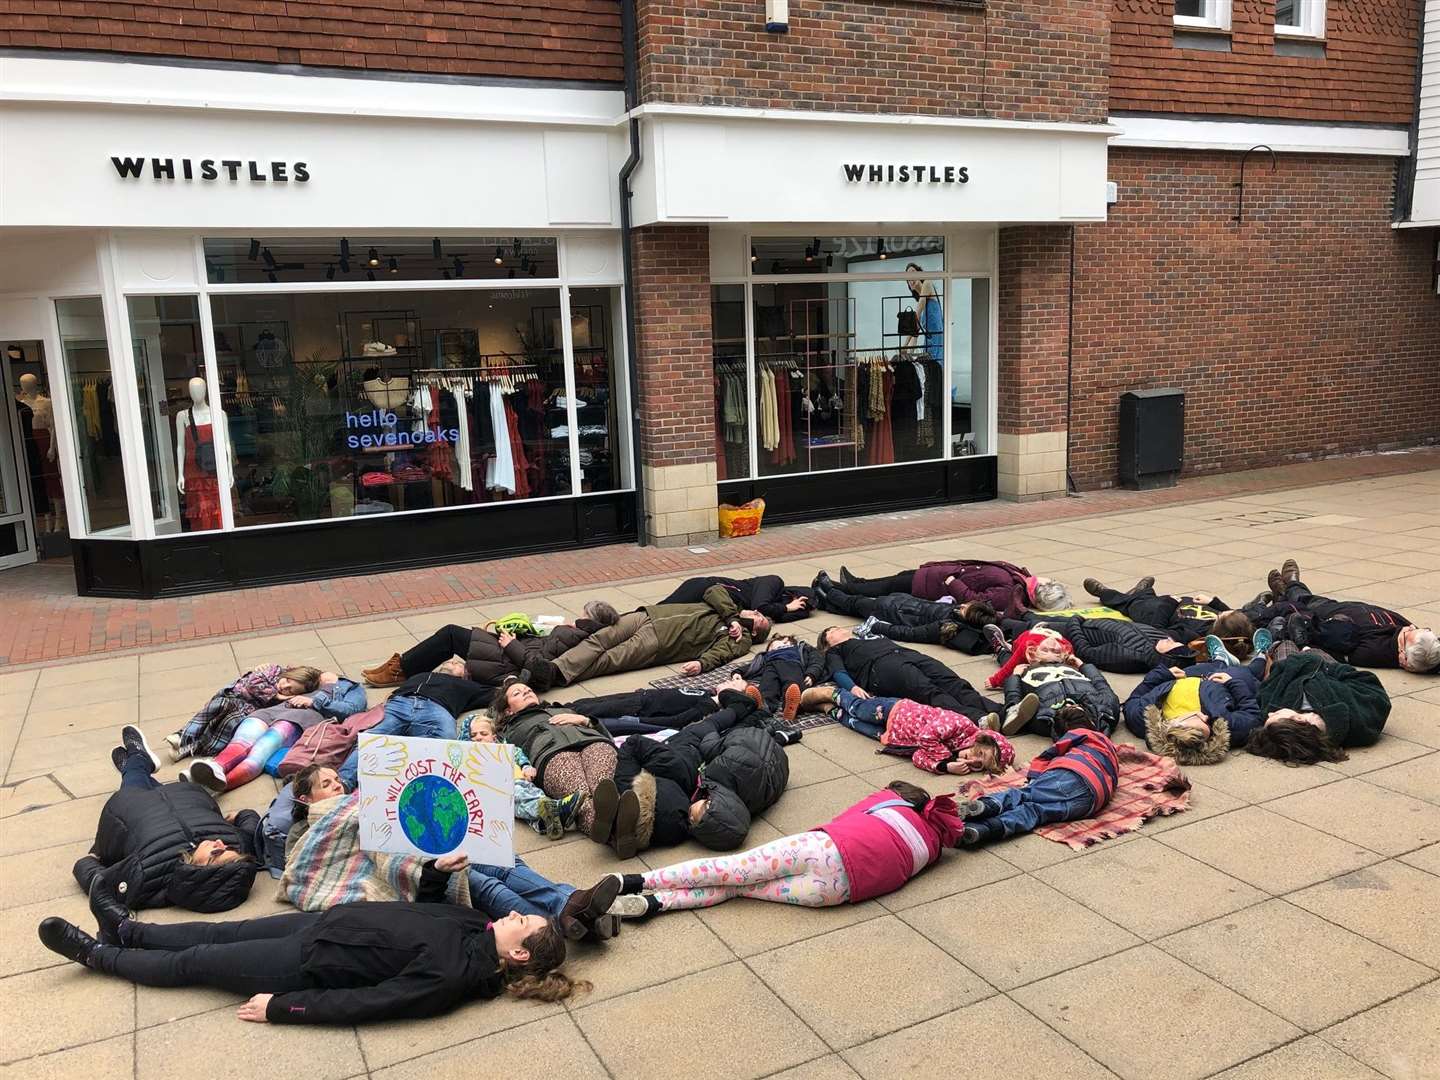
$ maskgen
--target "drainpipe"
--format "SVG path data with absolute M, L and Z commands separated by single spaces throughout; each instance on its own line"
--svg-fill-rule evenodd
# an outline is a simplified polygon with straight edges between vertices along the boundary
M 637 33 L 636 0 L 623 0 L 621 10 L 625 100 L 630 147 L 629 155 L 619 173 L 619 186 L 623 279 L 622 290 L 626 328 L 627 366 L 631 420 L 632 473 L 634 482 L 637 523 L 637 542 L 641 547 L 648 544 L 648 520 L 641 462 L 638 351 L 632 250 L 631 177 L 641 163 L 640 122 L 634 111 L 638 106 Z

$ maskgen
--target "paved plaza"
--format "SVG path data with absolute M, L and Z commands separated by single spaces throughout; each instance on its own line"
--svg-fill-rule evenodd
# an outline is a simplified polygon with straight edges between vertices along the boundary
M 153 743 L 185 721 L 213 690 L 260 661 L 310 664 L 354 674 L 446 623 L 477 624 L 512 610 L 573 615 L 596 595 L 624 610 L 665 596 L 682 574 L 456 607 L 0 673 L 0 909 L 0 1057 L 6 1078 L 431 1078 L 441 1074 L 556 1080 L 601 1076 L 1069 1078 L 1420 1078 L 1440 1075 L 1440 678 L 1380 671 L 1394 705 L 1383 740 L 1340 764 L 1293 768 L 1238 752 L 1218 766 L 1191 768 L 1192 809 L 1079 853 L 1034 835 L 946 857 L 898 893 L 852 907 L 810 911 L 742 900 L 633 925 L 603 948 L 581 947 L 569 967 L 595 989 L 564 1004 L 479 1002 L 440 1019 L 329 1029 L 251 1025 L 235 1019 L 236 999 L 217 991 L 144 989 L 67 964 L 41 947 L 34 927 L 51 913 L 93 925 L 69 867 L 88 847 L 100 808 L 118 780 L 108 758 L 122 723 L 138 723 Z M 1267 570 L 1294 555 L 1315 592 L 1378 602 L 1440 627 L 1440 469 L 1045 521 L 1037 516 L 990 531 L 854 549 L 836 532 L 833 551 L 743 567 L 807 585 L 819 568 L 876 576 L 945 556 L 1002 557 L 1066 582 L 1078 598 L 1087 575 L 1121 586 L 1154 573 L 1159 591 L 1213 593 L 1236 605 L 1263 589 Z M 752 843 L 809 828 L 894 778 L 950 789 L 846 729 L 825 727 L 790 749 L 791 788 L 752 828 Z M 586 886 L 606 871 L 661 865 L 698 854 L 698 847 L 651 851 L 624 865 L 582 836 L 551 842 L 517 829 L 524 858 L 548 876 Z M 549 696 L 559 700 L 639 686 L 672 669 L 595 679 Z M 268 776 L 220 799 L 224 809 L 265 808 L 276 789 Z M 286 911 L 265 876 L 235 918 Z M 930 649 L 977 685 L 995 668 L 992 661 Z M 808 638 L 844 618 L 820 614 L 792 627 Z M 1025 735 L 1016 747 L 1023 761 L 1045 744 Z M 1140 678 L 1109 676 L 1122 699 Z M 190 915 L 164 908 L 146 917 L 174 922 Z

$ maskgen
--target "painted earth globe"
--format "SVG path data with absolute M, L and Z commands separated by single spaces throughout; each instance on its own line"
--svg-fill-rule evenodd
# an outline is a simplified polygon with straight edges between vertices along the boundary
M 464 799 L 455 785 L 438 775 L 431 774 L 419 777 L 407 784 L 398 798 L 399 822 L 405 835 L 414 846 L 430 854 L 439 855 L 453 851 L 460 843 L 466 832 L 468 812 Z

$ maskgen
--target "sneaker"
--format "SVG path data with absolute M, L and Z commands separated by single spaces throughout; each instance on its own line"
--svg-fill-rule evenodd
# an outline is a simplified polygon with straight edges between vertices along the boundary
M 585 803 L 586 794 L 582 792 L 576 792 L 554 801 L 563 832 L 574 826 Z
M 551 840 L 557 840 L 563 837 L 565 829 L 560 817 L 558 801 L 550 798 L 540 799 L 536 808 L 537 818 L 535 825 L 537 831 Z
M 1086 593 L 1093 597 L 1098 599 L 1103 591 L 1105 590 L 1105 586 L 1095 578 L 1087 577 L 1082 581 L 1082 586 Z
M 1040 700 L 1037 695 L 1031 693 L 1022 698 L 1012 713 L 1007 716 L 1002 723 L 1001 732 L 1007 736 L 1015 735 L 1022 731 L 1036 715 L 1040 706 Z
M 1285 616 L 1276 616 L 1266 625 L 1273 641 L 1285 640 L 1286 624 L 1287 620 Z
M 759 710 L 765 710 L 766 704 L 762 693 L 758 687 L 752 684 L 746 684 L 742 693 L 753 702 Z
M 984 730 L 996 731 L 1000 731 L 1001 727 L 1000 714 L 992 712 L 982 717 L 977 726 Z
M 798 713 L 803 693 L 802 688 L 798 685 L 793 683 L 786 686 L 784 692 L 782 711 L 782 718 L 787 721 L 793 721 Z
M 875 627 L 878 621 L 877 617 L 873 615 L 864 620 L 860 626 L 855 629 L 854 634 L 857 637 L 864 637 L 875 636 Z
M 1285 624 L 1285 637 L 1302 650 L 1310 644 L 1310 623 L 1306 616 L 1297 612 L 1287 618 Z
M 125 725 L 121 730 L 122 744 L 127 753 L 139 752 L 147 756 L 151 763 L 151 773 L 158 771 L 161 763 L 159 758 L 154 754 L 140 729 L 132 725 Z
M 128 755 L 127 750 L 122 746 L 117 746 L 112 749 L 111 755 L 112 763 L 118 772 L 123 772 L 123 767 Z
M 618 896 L 609 908 L 608 914 L 616 915 L 624 919 L 642 919 L 648 917 L 650 910 L 648 896 L 640 894 L 631 894 Z
M 988 831 L 974 824 L 966 824 L 963 829 L 959 841 L 961 847 L 972 848 L 980 846 L 986 838 Z
M 226 772 L 211 758 L 199 758 L 192 762 L 188 770 L 188 780 L 201 786 L 214 793 L 222 793 L 227 789 Z
M 1222 662 L 1229 665 L 1239 665 L 1239 661 L 1228 649 L 1218 636 L 1211 634 L 1204 638 L 1205 647 L 1210 660 Z
M 982 627 L 982 633 L 987 644 L 993 653 L 998 654 L 1010 648 L 1010 644 L 1006 639 L 1003 631 L 997 624 L 987 623 Z
M 1299 581 L 1300 571 L 1297 561 L 1292 558 L 1284 560 L 1280 572 L 1282 580 L 1286 585 L 1294 584 Z
M 183 759 L 187 755 L 182 752 L 181 745 L 181 737 L 179 733 L 173 733 L 165 737 L 164 741 L 168 749 L 168 752 L 172 762 L 177 762 Z
M 1266 655 L 1274 641 L 1273 635 L 1268 628 L 1260 628 L 1255 631 L 1252 637 L 1252 644 L 1255 655 L 1260 656 Z
M 979 800 L 956 797 L 956 809 L 959 816 L 964 819 L 978 818 L 984 811 L 986 805 Z

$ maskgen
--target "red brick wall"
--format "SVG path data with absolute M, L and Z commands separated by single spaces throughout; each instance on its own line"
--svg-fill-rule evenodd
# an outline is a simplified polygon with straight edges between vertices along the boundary
M 1114 0 L 1111 40 L 1110 101 L 1111 110 L 1260 117 L 1298 121 L 1360 121 L 1378 123 L 1409 123 L 1413 107 L 1420 4 L 1412 0 L 1329 0 L 1324 59 L 1275 56 L 1274 0 L 1233 0 L 1231 53 L 1174 48 L 1173 0 Z
M 0 6 L 0 46 L 100 51 L 217 60 L 309 65 L 372 71 L 621 81 L 622 72 L 618 0 L 402 0 L 147 0 L 143 3 L 101 0 L 5 0 Z
M 641 92 L 646 101 L 865 112 L 898 111 L 922 114 L 1100 122 L 1105 116 L 1109 0 L 990 0 L 984 9 L 882 0 L 809 0 L 791 5 L 788 34 L 766 34 L 762 0 L 639 0 Z
M 1000 229 L 999 247 L 998 320 L 998 431 L 1010 434 L 1027 434 L 1064 429 L 1067 374 L 1070 227 L 1066 226 L 1027 226 Z
M 712 461 L 715 453 L 713 363 L 711 332 L 711 297 L 708 226 L 647 226 L 633 232 L 633 278 L 636 288 L 641 463 L 653 466 L 681 465 Z
M 1192 473 L 1260 467 L 1290 459 L 1440 439 L 1440 298 L 1434 293 L 1434 238 L 1389 227 L 1394 164 L 1385 158 L 1282 154 L 1277 174 L 1261 168 L 1248 171 L 1244 225 L 1233 224 L 1237 154 L 1111 149 L 1109 172 L 1122 194 L 1107 223 L 1077 227 L 1074 387 L 1070 466 L 1080 487 L 1114 483 L 1119 394 L 1130 388 L 1176 386 L 1186 389 L 1186 471 Z

